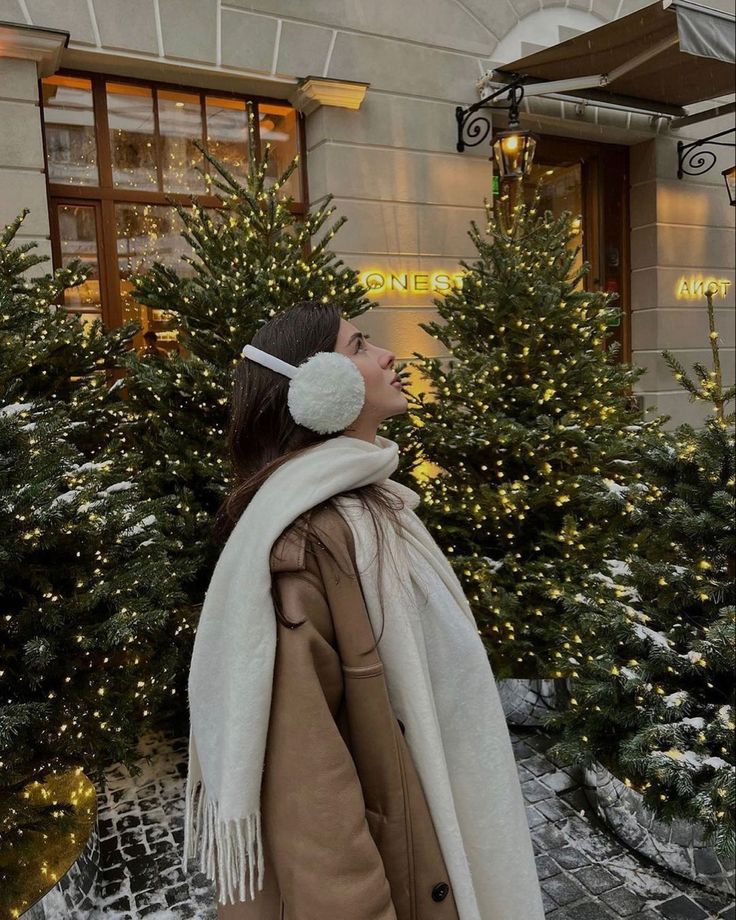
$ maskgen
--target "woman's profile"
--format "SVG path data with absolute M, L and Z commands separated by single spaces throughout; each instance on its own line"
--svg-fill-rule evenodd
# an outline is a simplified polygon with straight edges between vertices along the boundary
M 441 550 L 414 512 L 420 495 L 390 478 L 400 462 L 398 444 L 378 434 L 382 422 L 409 409 L 392 351 L 375 344 L 331 303 L 300 302 L 261 325 L 237 365 L 227 438 L 232 465 L 231 488 L 214 524 L 223 547 L 208 589 L 196 633 L 189 678 L 190 756 L 186 798 L 184 865 L 200 851 L 200 867 L 214 883 L 220 920 L 544 920 L 541 897 L 513 752 L 487 655 L 459 582 Z

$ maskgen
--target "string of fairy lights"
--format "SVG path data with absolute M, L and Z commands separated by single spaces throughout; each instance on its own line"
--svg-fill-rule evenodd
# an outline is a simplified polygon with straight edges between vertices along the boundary
M 427 505 L 441 505 L 444 512 L 450 513 L 457 508 L 466 526 L 485 533 L 489 531 L 489 522 L 511 551 L 517 535 L 512 529 L 501 533 L 505 519 L 524 521 L 531 506 L 524 500 L 525 492 L 524 484 L 531 479 L 527 473 L 507 486 L 498 488 L 494 493 L 499 502 L 490 505 L 492 514 L 488 514 L 489 505 L 487 498 L 479 502 L 473 486 L 462 483 L 463 475 L 456 476 L 453 481 L 454 491 L 447 488 L 443 479 L 439 479 L 433 488 L 424 492 L 424 500 Z M 518 373 L 507 373 L 504 379 L 502 363 L 496 363 L 478 377 L 469 372 L 473 382 L 473 388 L 463 389 L 462 375 L 457 374 L 449 386 L 448 377 L 440 374 L 438 378 L 440 395 L 447 397 L 455 397 L 468 409 L 469 419 L 463 416 L 463 422 L 480 430 L 498 431 L 501 412 L 514 412 L 516 398 L 505 400 L 499 393 L 500 387 L 493 388 L 491 393 L 498 398 L 495 406 L 477 399 L 475 389 L 483 391 L 488 389 L 492 371 L 502 382 L 519 379 Z M 587 405 L 582 403 L 580 412 L 567 412 L 570 420 L 582 420 L 587 412 L 597 409 L 601 424 L 617 411 L 615 406 L 595 398 Z M 456 440 L 466 437 L 465 432 L 457 432 L 458 417 L 447 418 L 440 405 L 432 419 L 433 424 L 448 431 L 455 429 Z M 538 405 L 543 405 L 567 387 L 567 381 L 551 379 L 540 395 Z M 588 312 L 590 301 L 582 300 L 576 312 L 578 319 L 569 324 L 573 331 L 580 333 L 582 324 L 591 321 Z M 568 545 L 584 551 L 585 547 L 577 530 L 563 531 L 556 538 Z M 507 619 L 503 624 L 492 624 L 491 631 L 500 634 L 505 627 L 504 641 L 512 645 L 515 640 L 515 626 Z M 480 464 L 480 470 L 502 481 L 506 478 L 503 458 L 496 461 L 497 470 L 492 469 L 486 464 Z M 661 500 L 663 492 L 651 483 L 643 501 L 650 503 Z M 606 322 L 599 322 L 597 329 L 598 334 L 588 334 L 591 344 L 600 346 L 603 340 L 599 335 L 606 330 Z M 494 314 L 493 304 L 467 304 L 490 318 Z M 562 378 L 578 361 L 574 358 L 554 369 Z M 554 505 L 560 508 L 572 499 L 567 493 L 554 496 Z M 548 580 L 545 583 L 550 598 L 558 597 L 563 593 Z M 651 787 L 651 781 L 637 786 L 626 776 L 626 785 L 643 792 Z M 496 439 L 495 446 L 500 454 L 505 454 L 505 439 L 501 436 Z M 705 396 L 720 390 L 716 381 L 703 388 Z M 671 748 L 666 753 L 671 759 L 678 760 L 684 755 L 676 748 Z M 559 478 L 554 481 L 555 486 L 578 488 L 578 482 L 567 483 Z M 502 608 L 491 601 L 487 606 L 496 616 L 503 616 Z M 524 569 L 518 566 L 512 566 L 513 573 L 520 576 L 522 583 L 527 581 Z M 521 374 L 522 378 L 529 383 L 531 391 L 539 389 L 541 385 L 531 382 L 531 374 Z M 540 470 L 547 476 L 552 476 L 553 467 L 545 460 Z M 484 331 L 482 342 L 494 343 L 496 333 Z M 519 253 L 519 246 L 509 241 L 504 244 L 506 251 Z M 702 559 L 696 563 L 700 571 L 712 568 L 708 560 Z M 667 692 L 664 687 L 657 685 L 651 689 L 655 695 L 663 696 Z M 478 437 L 472 442 L 487 448 L 492 441 Z M 516 329 L 530 330 L 530 324 L 516 319 Z M 499 326 L 498 333 L 503 335 L 514 328 L 513 324 Z M 473 279 L 466 276 L 463 280 L 463 292 L 469 290 Z M 539 266 L 521 264 L 532 277 Z M 623 506 L 628 515 L 636 509 L 630 500 Z M 464 569 L 464 576 L 480 580 L 470 569 Z M 577 459 L 577 449 L 572 444 L 568 450 L 571 457 Z M 530 346 L 526 345 L 519 353 L 525 358 L 529 356 Z M 544 616 L 543 609 L 534 606 L 533 612 L 536 617 Z M 703 601 L 711 599 L 709 594 L 703 590 L 698 596 Z M 605 388 L 605 381 L 599 379 L 594 385 L 599 389 Z M 546 330 L 538 333 L 537 342 L 543 342 Z M 476 592 L 471 598 L 479 604 L 483 599 Z M 701 656 L 698 663 L 706 668 L 708 663 L 705 657 Z M 455 555 L 455 546 L 448 545 L 447 554 Z M 531 296 L 537 292 L 531 284 L 526 290 Z M 675 676 L 678 670 L 670 665 L 666 670 Z M 563 310 L 570 305 L 561 300 L 557 305 Z M 604 389 L 604 395 L 609 398 L 614 394 L 611 389 Z M 698 736 L 702 744 L 708 739 L 702 731 Z M 620 427 L 616 433 L 618 437 L 625 437 L 625 431 Z M 582 638 L 576 633 L 573 641 L 582 645 Z M 600 466 L 592 465 L 591 472 L 600 473 Z M 616 676 L 619 672 L 614 664 L 609 672 Z M 539 373 L 541 377 L 547 377 L 549 372 L 543 368 Z M 597 526 L 589 521 L 585 529 L 592 530 Z M 574 707 L 578 706 L 578 700 L 573 696 L 570 703 Z M 596 599 L 599 604 L 604 604 L 605 598 L 599 595 Z M 717 340 L 717 333 L 712 331 L 710 335 L 711 341 Z M 628 663 L 631 667 L 637 665 L 638 661 L 632 658 Z M 563 409 L 558 404 L 552 408 L 559 414 Z M 552 349 L 551 354 L 559 357 L 560 349 Z M 728 719 L 726 726 L 732 730 L 735 724 Z M 478 278 L 474 283 L 480 288 L 484 282 Z M 462 312 L 458 318 L 462 323 L 467 317 Z M 563 646 L 567 651 L 573 647 L 566 641 Z M 695 445 L 689 445 L 687 452 L 695 452 Z M 524 596 L 524 588 L 516 590 L 517 595 Z M 666 801 L 669 797 L 662 792 L 659 799 Z M 549 440 L 550 435 L 542 435 L 541 442 Z M 450 454 L 453 450 L 454 440 L 447 448 Z M 641 473 L 636 472 L 634 479 L 642 480 Z M 457 465 L 462 473 L 464 465 L 461 460 Z M 564 559 L 571 559 L 571 553 L 564 552 Z M 644 702 L 644 696 L 637 695 L 637 702 Z M 718 794 L 725 797 L 726 791 L 719 788 Z M 558 669 L 555 676 L 562 677 L 564 672 Z M 557 650 L 554 654 L 561 659 L 564 655 Z M 573 669 L 571 677 L 579 677 L 578 672 Z M 722 818 L 725 812 L 718 810 L 716 815 Z M 702 807 L 704 815 L 709 808 L 707 804 Z M 492 587 L 491 594 L 498 594 L 497 588 Z M 707 687 L 713 688 L 712 681 L 706 681 Z M 565 442 L 560 440 L 559 449 L 564 448 Z M 534 453 L 530 449 L 527 459 L 531 459 Z M 554 323 L 549 323 L 550 332 L 555 328 Z M 539 552 L 541 547 L 534 544 L 534 550 Z M 540 317 L 539 324 L 543 324 L 546 317 Z M 620 597 L 624 593 L 617 589 L 616 594 Z M 604 308 L 599 314 L 602 318 L 606 312 Z M 721 753 L 727 753 L 726 747 L 721 747 Z M 595 711 L 601 712 L 600 706 L 594 706 Z M 514 557 L 521 560 L 521 555 L 517 552 Z M 583 735 L 581 740 L 588 742 L 588 737 Z M 504 335 L 504 344 L 508 344 L 508 338 Z M 551 266 L 553 260 L 548 260 L 546 265 Z M 437 529 L 442 530 L 442 524 L 437 524 Z M 639 547 L 634 542 L 632 550 Z M 717 372 L 710 372 L 714 378 Z

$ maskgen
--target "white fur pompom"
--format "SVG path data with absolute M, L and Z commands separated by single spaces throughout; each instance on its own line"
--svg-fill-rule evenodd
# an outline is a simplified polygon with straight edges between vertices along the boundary
M 322 434 L 345 430 L 357 417 L 365 403 L 365 384 L 362 374 L 348 356 L 338 352 L 319 352 L 300 365 L 289 386 L 288 405 L 292 416 L 297 423 Z

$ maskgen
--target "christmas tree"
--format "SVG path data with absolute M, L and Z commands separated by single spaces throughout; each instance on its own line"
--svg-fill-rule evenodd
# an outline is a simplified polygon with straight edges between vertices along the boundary
M 574 268 L 579 249 L 573 245 L 575 232 L 569 212 L 557 218 L 537 210 L 539 192 L 531 206 L 516 205 L 509 214 L 500 205 L 494 212 L 486 200 L 488 223 L 485 237 L 473 221 L 469 235 L 480 256 L 472 265 L 464 260 L 462 286 L 434 302 L 445 324 L 420 324 L 425 331 L 439 339 L 452 355 L 448 368 L 415 352 L 421 370 L 434 387 L 434 394 L 419 393 L 413 413 L 421 457 L 440 472 L 423 480 L 423 519 L 447 555 L 464 586 L 497 676 L 563 677 L 574 672 L 574 655 L 586 641 L 567 621 L 565 601 L 586 587 L 618 539 L 624 539 L 632 506 L 626 490 L 640 487 L 635 447 L 647 426 L 632 403 L 631 388 L 643 371 L 618 361 L 616 342 L 606 349 L 608 323 L 619 313 L 611 295 L 584 290 L 581 283 L 589 267 Z M 409 473 L 421 477 L 421 467 Z
M 76 262 L 52 274 L 30 277 L 29 270 L 47 259 L 31 253 L 35 243 L 14 246 L 14 238 L 27 212 L 23 212 L 0 236 L 0 524 L 0 786 L 0 848 L 6 855 L 21 839 L 74 807 L 72 803 L 33 805 L 22 793 L 29 783 L 78 767 L 102 781 L 102 768 L 120 760 L 136 772 L 136 739 L 170 700 L 177 645 L 171 635 L 179 629 L 175 606 L 182 600 L 158 524 L 173 512 L 170 501 L 155 502 L 145 497 L 123 472 L 117 456 L 106 451 L 95 414 L 106 379 L 106 364 L 121 346 L 124 333 L 107 336 L 99 323 L 83 333 L 79 319 L 53 303 L 66 288 L 83 282 L 90 269 Z
M 85 428 L 78 437 L 90 436 L 99 444 L 104 442 L 109 426 L 97 413 L 104 412 L 102 395 L 113 369 L 117 367 L 137 324 L 130 324 L 107 331 L 99 319 L 89 323 L 72 322 L 60 303 L 64 290 L 84 284 L 92 269 L 75 259 L 56 272 L 32 276 L 31 271 L 49 259 L 33 253 L 36 243 L 15 244 L 15 238 L 30 210 L 24 208 L 16 219 L 4 228 L 0 241 L 0 283 L 9 313 L 2 317 L 5 340 L 11 344 L 15 336 L 19 347 L 7 347 L 0 371 L 0 385 L 8 401 L 41 398 L 77 404 L 76 411 L 90 412 L 90 418 L 96 416 L 99 424 Z M 95 386 L 100 397 L 96 399 Z
M 181 354 L 174 350 L 166 357 L 144 357 L 131 352 L 125 358 L 125 385 L 111 394 L 109 409 L 119 415 L 114 426 L 116 442 L 130 473 L 149 497 L 175 495 L 179 512 L 166 534 L 172 556 L 192 570 L 185 588 L 191 605 L 200 605 L 221 548 L 212 532 L 216 513 L 231 486 L 226 437 L 235 365 L 241 360 L 241 349 L 271 317 L 299 301 L 337 303 L 346 319 L 364 311 L 367 305 L 355 271 L 347 268 L 326 248 L 346 218 L 341 218 L 321 233 L 333 209 L 330 195 L 301 219 L 292 212 L 281 189 L 298 164 L 298 155 L 276 182 L 267 187 L 270 145 L 266 143 L 263 158 L 257 159 L 253 109 L 248 107 L 250 161 L 247 175 L 241 182 L 216 158 L 200 146 L 211 168 L 206 180 L 223 205 L 210 209 L 195 200 L 191 209 L 175 203 L 189 251 L 178 269 L 156 261 L 146 273 L 133 276 L 133 295 L 142 305 L 164 311 L 169 317 L 167 328 L 175 331 Z
M 733 428 L 735 414 L 726 408 L 736 394 L 736 386 L 724 387 L 711 295 L 707 296 L 713 368 L 694 364 L 697 384 L 668 350 L 664 359 L 691 398 L 711 410 L 702 428 L 681 424 L 640 462 L 652 488 L 635 512 L 640 532 L 628 557 L 610 563 L 605 581 L 621 598 L 600 606 L 594 598 L 582 598 L 579 612 L 607 643 L 606 652 L 582 664 L 569 711 L 555 715 L 547 725 L 562 734 L 553 751 L 569 762 L 590 764 L 595 757 L 644 795 L 644 800 L 665 822 L 675 817 L 702 823 L 718 853 L 733 857 L 736 790 L 734 653 L 736 649 L 736 447 Z

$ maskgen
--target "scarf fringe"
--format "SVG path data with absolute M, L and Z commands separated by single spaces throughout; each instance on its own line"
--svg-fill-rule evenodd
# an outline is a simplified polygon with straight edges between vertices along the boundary
M 255 900 L 255 881 L 259 891 L 263 889 L 264 865 L 261 831 L 261 815 L 259 810 L 243 818 L 220 821 L 218 803 L 208 798 L 201 779 L 192 782 L 191 774 L 188 779 L 186 792 L 183 867 L 186 872 L 188 859 L 197 857 L 198 842 L 200 846 L 200 868 L 207 878 L 217 883 L 219 904 L 236 903 L 235 892 L 237 887 L 238 901 L 247 901 L 245 882 L 247 868 L 250 900 Z

